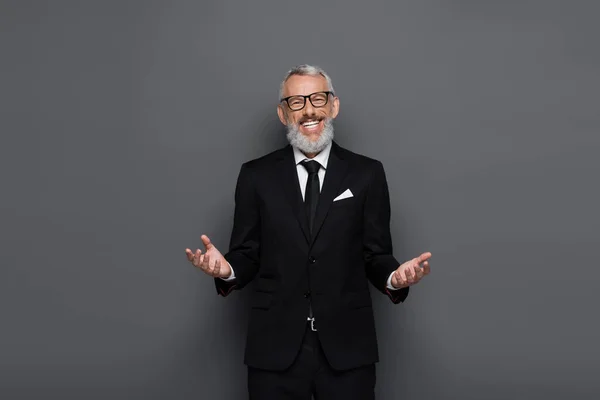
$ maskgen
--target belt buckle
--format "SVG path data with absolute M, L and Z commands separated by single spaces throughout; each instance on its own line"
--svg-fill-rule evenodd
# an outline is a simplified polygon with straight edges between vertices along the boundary
M 317 330 L 315 326 L 315 318 L 313 317 L 307 317 L 307 321 L 310 321 L 310 327 L 313 332 L 316 332 Z

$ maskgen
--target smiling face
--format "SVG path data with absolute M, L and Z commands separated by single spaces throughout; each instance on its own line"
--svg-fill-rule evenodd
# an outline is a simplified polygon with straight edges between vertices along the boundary
M 323 146 L 316 144 L 323 141 L 322 135 L 330 129 L 331 138 L 333 133 L 331 121 L 336 117 L 339 111 L 339 99 L 330 93 L 327 97 L 327 104 L 320 106 L 319 99 L 313 97 L 313 101 L 317 106 L 313 105 L 309 99 L 306 99 L 304 107 L 300 110 L 296 111 L 292 110 L 285 101 L 280 102 L 277 110 L 280 121 L 288 127 L 288 138 L 292 131 L 297 135 L 301 135 L 298 140 L 306 143 L 309 148 L 305 149 L 301 148 L 299 149 L 305 152 L 313 152 L 310 150 L 323 150 L 318 148 Z M 320 92 L 326 92 L 330 90 L 327 81 L 323 75 L 293 75 L 288 78 L 283 87 L 283 98 L 300 95 L 306 96 Z

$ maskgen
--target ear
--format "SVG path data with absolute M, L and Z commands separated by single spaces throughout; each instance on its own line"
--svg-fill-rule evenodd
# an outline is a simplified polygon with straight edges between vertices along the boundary
M 285 110 L 284 112 L 283 107 L 280 103 L 277 107 L 277 113 L 280 120 L 282 124 L 287 126 L 287 122 L 285 114 Z
M 340 105 L 339 99 L 337 96 L 333 98 L 332 104 L 332 108 L 331 117 L 335 119 L 338 114 Z

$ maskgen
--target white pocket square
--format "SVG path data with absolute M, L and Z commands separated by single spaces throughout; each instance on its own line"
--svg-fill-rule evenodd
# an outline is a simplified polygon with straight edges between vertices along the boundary
M 349 188 L 345 191 L 334 199 L 333 202 L 348 198 L 353 197 L 353 195 Z

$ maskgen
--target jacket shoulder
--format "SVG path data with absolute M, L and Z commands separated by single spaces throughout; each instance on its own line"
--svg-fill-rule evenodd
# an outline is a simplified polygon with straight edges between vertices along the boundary
M 257 158 L 247 161 L 242 164 L 248 167 L 253 168 L 259 167 L 270 164 L 275 161 L 280 159 L 284 157 L 285 153 L 290 150 L 289 146 L 273 151 L 272 152 Z
M 351 151 L 347 149 L 337 146 L 336 150 L 340 156 L 342 158 L 346 160 L 352 164 L 360 168 L 367 168 L 365 169 L 374 168 L 381 168 L 382 166 L 381 161 L 371 157 Z
M 242 169 L 256 170 L 260 170 L 265 168 L 272 167 L 273 163 L 283 158 L 289 146 L 279 149 L 260 157 L 247 161 L 242 164 Z

